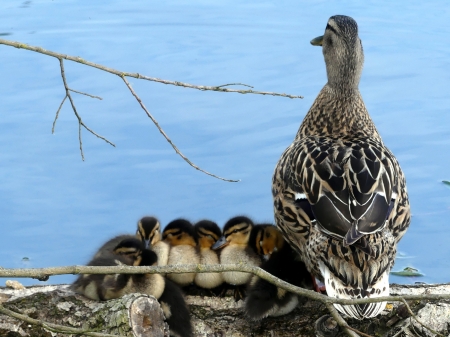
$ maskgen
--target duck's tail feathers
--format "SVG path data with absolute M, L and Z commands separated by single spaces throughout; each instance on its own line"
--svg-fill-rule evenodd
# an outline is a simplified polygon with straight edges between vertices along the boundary
M 389 276 L 388 271 L 384 272 L 379 280 L 374 284 L 366 288 L 360 288 L 347 285 L 342 283 L 342 281 L 331 273 L 328 268 L 321 264 L 320 263 L 320 268 L 325 281 L 325 285 L 328 296 L 343 299 L 357 299 L 378 297 L 389 296 Z M 376 316 L 384 310 L 387 302 L 378 302 L 374 303 L 370 303 L 354 305 L 346 305 L 334 304 L 337 310 L 347 316 L 357 319 L 371 318 Z

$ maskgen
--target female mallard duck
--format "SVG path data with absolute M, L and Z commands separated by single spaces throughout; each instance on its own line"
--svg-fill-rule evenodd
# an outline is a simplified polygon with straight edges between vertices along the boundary
M 216 251 L 212 250 L 211 248 L 214 244 L 222 235 L 220 228 L 216 223 L 208 220 L 203 220 L 196 223 L 195 230 L 198 242 L 200 259 L 199 264 L 206 264 L 210 265 L 219 264 L 219 256 Z M 201 288 L 212 289 L 220 286 L 223 282 L 223 278 L 222 273 L 197 273 L 194 280 L 195 284 Z
M 194 227 L 189 221 L 182 219 L 176 219 L 168 224 L 163 231 L 163 239 L 170 247 L 167 265 L 176 265 L 199 264 L 199 256 L 197 250 L 197 245 Z M 173 273 L 171 274 L 167 274 L 167 278 L 181 286 L 187 286 L 193 283 L 196 273 L 181 273 L 177 274 Z
M 142 240 L 146 248 L 150 248 L 157 254 L 158 258 L 158 265 L 163 266 L 167 265 L 169 254 L 169 246 L 166 242 L 162 241 L 162 238 L 160 222 L 155 217 L 147 216 L 139 220 L 137 229 L 136 236 Z
M 229 220 L 225 225 L 223 231 L 223 235 L 212 247 L 213 250 L 221 249 L 220 254 L 220 264 L 241 264 L 259 266 L 261 263 L 261 259 L 253 249 L 252 249 L 249 241 L 251 232 L 254 226 L 252 220 L 244 216 L 238 216 Z M 250 279 L 252 274 L 241 272 L 236 272 L 224 272 L 222 273 L 224 281 L 228 284 L 235 286 L 234 296 L 236 300 L 243 299 L 245 292 L 245 285 Z
M 395 157 L 385 146 L 366 109 L 358 88 L 363 64 L 363 51 L 356 23 L 351 17 L 338 15 L 330 18 L 326 27 L 324 36 L 311 40 L 312 45 L 322 45 L 326 65 L 328 81 L 319 94 L 303 121 L 293 142 L 282 155 L 275 169 L 272 189 L 276 222 L 288 242 L 297 250 L 310 272 L 324 281 L 328 295 L 337 298 L 360 298 L 384 296 L 389 294 L 389 272 L 394 263 L 397 244 L 410 224 L 410 209 L 404 175 Z M 384 309 L 386 302 L 349 306 L 335 305 L 343 314 L 360 319 L 374 317 Z
M 294 285 L 308 289 L 312 289 L 313 284 L 311 275 L 306 268 L 305 264 L 298 260 L 298 255 L 285 241 L 280 231 L 274 226 L 270 224 L 254 226 L 258 229 L 255 236 L 256 244 L 260 249 L 259 254 L 264 256 L 265 260 L 261 266 L 262 269 L 283 280 Z M 288 292 L 254 275 L 247 289 L 247 297 L 245 303 L 245 309 L 246 315 L 252 319 L 257 320 L 270 316 L 279 316 L 287 314 L 293 310 L 298 305 L 298 295 Z

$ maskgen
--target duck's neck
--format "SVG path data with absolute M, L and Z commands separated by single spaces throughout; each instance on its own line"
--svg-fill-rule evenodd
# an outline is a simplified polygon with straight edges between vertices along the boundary
M 303 121 L 297 134 L 296 139 L 307 136 L 359 137 L 361 136 L 381 139 L 372 120 L 369 115 L 357 86 L 352 88 L 348 87 L 337 87 L 326 84 L 319 94 Z

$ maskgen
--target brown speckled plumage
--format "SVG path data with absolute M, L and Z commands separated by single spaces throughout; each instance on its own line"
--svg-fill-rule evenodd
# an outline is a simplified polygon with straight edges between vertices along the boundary
M 356 23 L 352 18 L 344 16 L 330 17 L 324 36 L 317 41 L 322 45 L 327 68 L 328 82 L 321 91 L 304 119 L 293 142 L 282 155 L 275 169 L 272 189 L 276 222 L 286 239 L 298 252 L 310 271 L 320 279 L 324 279 L 328 295 L 341 298 L 373 297 L 389 294 L 388 274 L 393 265 L 396 253 L 396 246 L 410 224 L 410 210 L 404 175 L 395 157 L 385 146 L 368 113 L 358 89 L 363 61 L 362 45 L 358 36 Z M 351 306 L 336 306 L 341 312 L 359 319 L 376 316 L 384 307 L 385 303 L 371 305 Z

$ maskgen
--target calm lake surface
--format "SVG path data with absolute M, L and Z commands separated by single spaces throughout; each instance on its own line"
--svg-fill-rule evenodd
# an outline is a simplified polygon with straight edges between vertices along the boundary
M 207 171 L 231 179 L 241 179 L 239 183 L 224 182 L 205 175 L 187 165 L 163 138 L 119 77 L 72 62 L 65 62 L 65 72 L 71 89 L 102 97 L 102 101 L 73 93 L 75 104 L 85 124 L 117 145 L 116 149 L 84 130 L 82 134 L 85 162 L 81 160 L 78 139 L 78 124 L 67 100 L 63 106 L 53 136 L 51 131 L 56 112 L 65 94 L 58 60 L 41 54 L 1 45 L 0 82 L 0 225 L 0 265 L 4 267 L 43 267 L 85 264 L 104 241 L 117 234 L 134 232 L 137 220 L 144 215 L 156 215 L 164 225 L 179 216 L 195 221 L 208 217 L 222 225 L 232 216 L 245 213 L 258 221 L 273 221 L 272 201 L 270 189 L 272 172 L 281 153 L 291 142 L 303 118 L 327 79 L 321 49 L 310 45 L 310 39 L 323 34 L 328 18 L 336 14 L 350 15 L 358 22 L 365 53 L 365 66 L 360 86 L 366 105 L 385 142 L 398 158 L 406 175 L 413 214 L 411 227 L 401 242 L 394 271 L 411 265 L 426 275 L 418 278 L 391 277 L 392 283 L 450 282 L 450 253 L 448 221 L 450 213 L 450 187 L 441 182 L 450 179 L 450 94 L 449 6 L 445 1 L 426 2 L 412 1 L 406 6 L 392 3 L 345 1 L 339 3 L 287 1 L 231 1 L 214 3 L 199 0 L 162 2 L 124 1 L 19 1 L 3 0 L 0 4 L 0 37 L 74 56 L 119 70 L 201 85 L 220 85 L 239 82 L 254 86 L 256 90 L 304 95 L 303 99 L 229 93 L 206 92 L 133 79 L 129 79 L 134 89 L 171 139 L 189 159 Z M 51 277 L 47 283 L 73 282 L 74 276 Z M 21 279 L 24 284 L 36 284 L 37 280 Z

